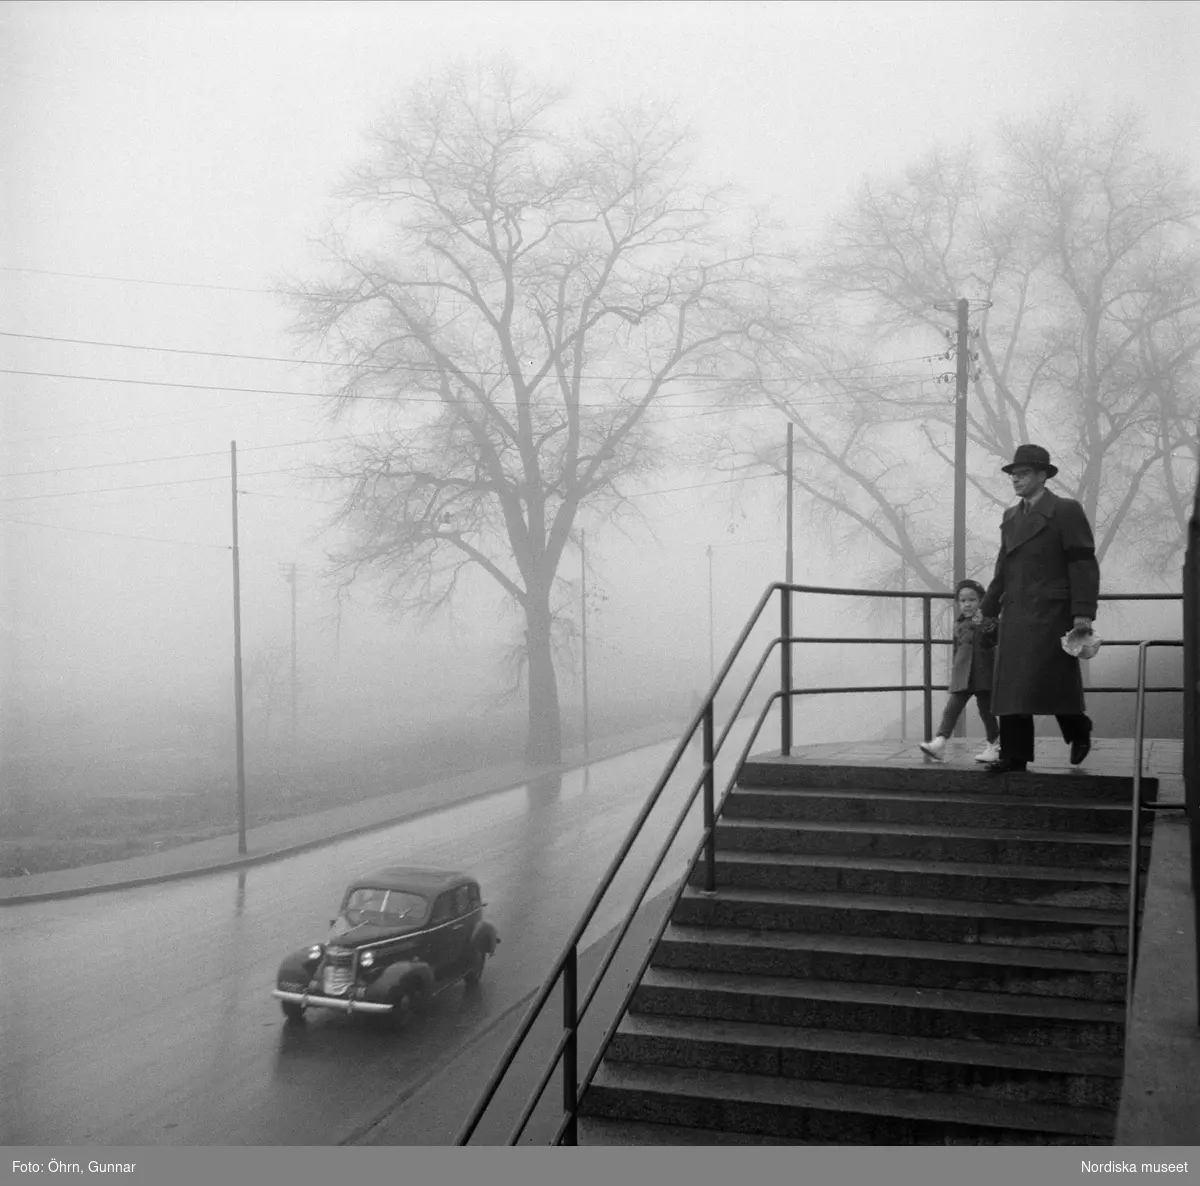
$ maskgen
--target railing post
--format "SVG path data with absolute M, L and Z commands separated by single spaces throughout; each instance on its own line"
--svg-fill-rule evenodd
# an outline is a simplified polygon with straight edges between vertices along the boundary
M 577 969 L 577 945 L 572 944 L 563 966 L 563 1024 L 568 1036 L 562 1058 L 563 1092 L 563 1106 L 568 1118 L 563 1143 L 572 1146 L 577 1145 L 577 1080 L 578 1076 L 577 1057 L 578 1022 L 577 1015 L 578 998 Z
M 781 592 L 781 756 L 790 756 L 792 741 L 792 672 L 790 638 L 792 634 L 791 613 L 791 590 L 785 586 Z
M 932 594 L 922 594 L 923 665 L 924 693 L 924 738 L 931 738 L 933 734 L 932 665 Z
M 703 798 L 704 825 L 707 832 L 705 862 L 706 862 L 704 888 L 707 893 L 715 893 L 715 826 L 713 748 L 714 740 L 714 715 L 713 704 L 710 699 L 704 710 L 703 723 L 703 760 L 705 767 Z
M 1132 1032 L 1134 992 L 1138 954 L 1138 903 L 1141 868 L 1142 775 L 1143 761 L 1146 659 L 1148 643 L 1144 641 L 1138 646 L 1137 687 L 1135 705 L 1135 735 L 1129 876 L 1128 935 L 1127 957 L 1126 1042 L 1130 1039 Z

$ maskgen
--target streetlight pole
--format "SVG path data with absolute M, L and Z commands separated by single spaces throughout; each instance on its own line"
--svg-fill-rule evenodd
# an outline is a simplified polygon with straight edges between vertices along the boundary
M 580 537 L 581 563 L 582 682 L 583 742 L 584 755 L 588 758 L 590 741 L 587 654 L 587 597 L 586 574 L 586 531 L 581 528 Z
M 901 630 L 901 683 L 902 689 L 900 694 L 901 716 L 901 740 L 907 740 L 907 694 L 904 689 L 907 685 L 907 609 L 908 599 L 903 597 L 900 600 Z M 901 592 L 907 592 L 907 556 L 902 550 L 901 559 Z M 900 512 L 902 526 L 906 524 L 906 514 L 903 508 Z M 907 533 L 905 529 L 902 544 L 907 544 Z
M 714 654 L 713 599 L 713 548 L 710 543 L 707 547 L 708 571 L 708 606 L 710 687 L 715 677 Z
M 290 681 L 291 703 L 291 733 L 294 741 L 297 728 L 297 584 L 297 564 L 292 562 L 281 566 L 282 574 L 290 586 L 291 616 L 291 677 Z
M 238 828 L 238 854 L 247 853 L 246 832 L 246 795 L 244 749 L 242 650 L 241 643 L 240 576 L 240 558 L 238 528 L 237 469 L 236 441 L 231 443 L 232 531 L 233 624 L 234 630 L 234 675 Z

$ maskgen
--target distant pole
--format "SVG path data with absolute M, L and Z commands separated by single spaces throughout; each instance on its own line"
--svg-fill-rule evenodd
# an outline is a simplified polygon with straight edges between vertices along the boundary
M 969 359 L 968 332 L 969 302 L 965 297 L 957 301 L 957 354 L 955 420 L 954 543 L 954 580 L 956 584 L 966 577 L 966 468 L 967 422 L 966 409 Z
M 902 690 L 900 694 L 901 712 L 901 740 L 907 740 L 907 705 L 905 688 L 907 684 L 907 597 L 900 599 L 901 617 L 901 680 Z M 902 552 L 901 583 L 901 592 L 907 592 L 907 560 L 906 553 Z M 900 513 L 902 526 L 906 523 L 906 514 L 902 509 Z M 906 529 L 903 533 L 902 547 L 908 542 Z
M 293 740 L 296 736 L 297 724 L 297 615 L 296 611 L 297 601 L 297 566 L 294 562 L 289 565 L 289 576 L 291 599 L 291 728 Z
M 246 813 L 243 700 L 240 605 L 240 569 L 238 531 L 238 503 L 236 441 L 231 441 L 232 522 L 232 561 L 233 583 L 235 717 L 236 723 L 236 760 L 238 815 L 238 854 L 245 854 L 247 850 L 246 837 Z
M 580 537 L 581 561 L 581 595 L 582 645 L 583 748 L 585 757 L 589 756 L 590 733 L 589 720 L 587 649 L 587 599 L 586 576 L 586 532 L 581 528 Z
M 794 468 L 794 423 L 789 419 L 787 426 L 787 459 L 786 550 L 785 581 L 790 585 L 793 581 L 793 561 L 794 557 L 793 544 L 793 518 L 794 488 L 793 484 Z
M 714 652 L 713 596 L 713 548 L 710 543 L 707 548 L 708 570 L 708 606 L 710 687 L 715 677 Z

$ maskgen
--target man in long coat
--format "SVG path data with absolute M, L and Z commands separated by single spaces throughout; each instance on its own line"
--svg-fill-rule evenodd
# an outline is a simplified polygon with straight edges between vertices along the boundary
M 1091 722 L 1086 714 L 1079 660 L 1062 649 L 1063 634 L 1089 635 L 1097 608 L 1099 577 L 1092 530 L 1079 503 L 1046 490 L 1045 481 L 1058 472 L 1045 448 L 1023 443 L 1003 471 L 1011 476 L 1018 503 L 1004 512 L 1001 525 L 1001 544 L 993 577 L 980 608 L 985 616 L 999 616 L 991 710 L 1000 720 L 1000 758 L 986 767 L 990 773 L 1021 772 L 1034 757 L 1034 715 L 1056 715 L 1073 766 L 1081 763 L 1090 750 Z

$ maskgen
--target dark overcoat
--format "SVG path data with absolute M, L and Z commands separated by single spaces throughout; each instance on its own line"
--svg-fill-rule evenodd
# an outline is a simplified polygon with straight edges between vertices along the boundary
M 980 624 L 960 617 L 956 621 L 954 632 L 955 641 L 949 687 L 949 692 L 968 692 L 989 691 L 992 687 L 992 677 L 994 661 L 994 645 L 996 637 L 994 620 L 984 619 Z
M 1099 568 L 1095 556 L 1092 530 L 1079 503 L 1046 490 L 1025 515 L 1020 502 L 1003 513 L 1001 528 L 1001 545 L 992 580 L 980 608 L 985 616 L 999 615 L 1000 622 L 993 677 L 991 711 L 997 715 L 1051 715 L 1084 713 L 1084 699 L 1079 660 L 1063 652 L 1060 638 L 1072 628 L 1074 616 L 1095 617 L 1099 590 Z

